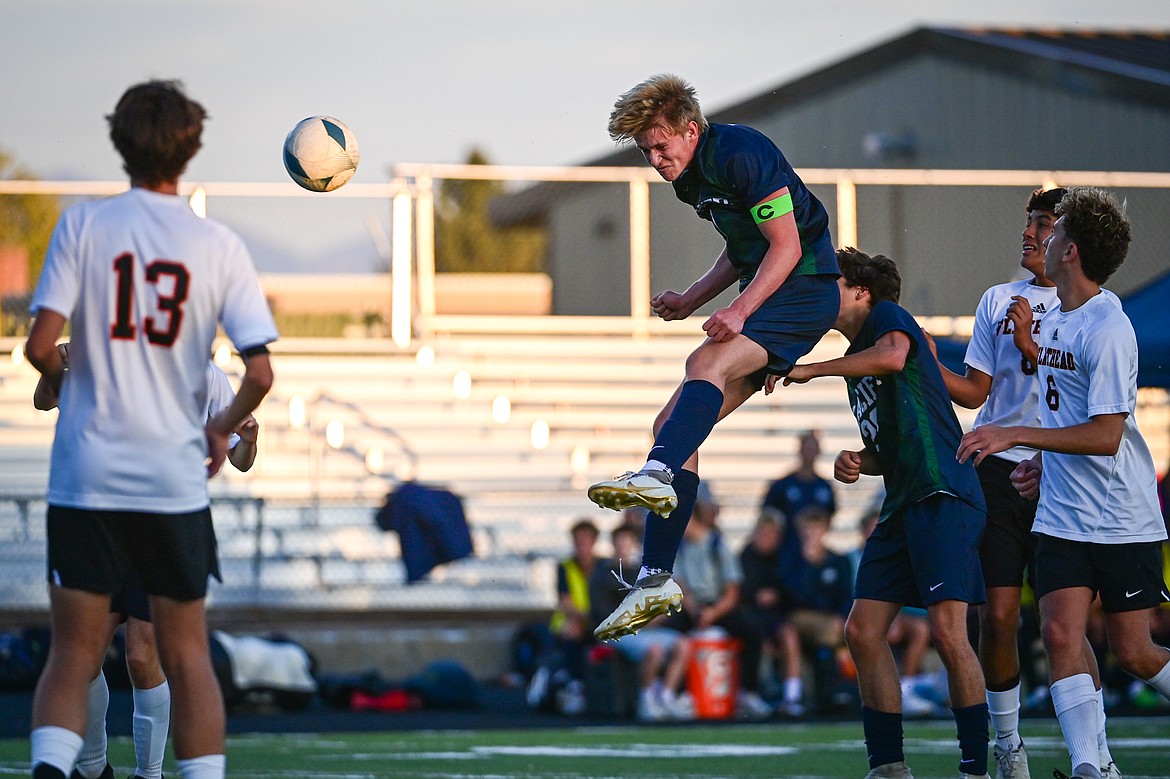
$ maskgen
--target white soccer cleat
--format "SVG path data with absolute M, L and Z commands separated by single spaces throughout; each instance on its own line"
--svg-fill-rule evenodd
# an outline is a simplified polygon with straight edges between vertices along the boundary
M 1102 766 L 1100 768 L 1102 779 L 1123 779 L 1122 774 L 1116 765 L 1112 760 L 1108 765 Z
M 671 474 L 667 471 L 628 472 L 611 480 L 599 482 L 589 487 L 587 494 L 591 501 L 602 507 L 618 511 L 631 507 L 644 507 L 666 519 L 678 504 L 677 496 L 671 484 Z
M 683 595 L 679 586 L 671 577 L 670 573 L 661 573 L 644 577 L 631 587 L 621 603 L 594 631 L 594 635 L 598 640 L 607 641 L 619 639 L 623 636 L 633 634 L 659 615 L 673 613 L 681 610 Z
M 996 779 L 1030 779 L 1030 773 L 1027 760 L 1027 751 L 1022 741 L 1019 746 L 1011 750 L 1002 749 L 998 744 L 994 746 L 993 753 L 997 769 Z

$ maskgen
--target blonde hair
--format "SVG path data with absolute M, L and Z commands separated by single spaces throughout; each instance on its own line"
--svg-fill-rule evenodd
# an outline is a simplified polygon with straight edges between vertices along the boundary
M 628 141 L 645 131 L 660 125 L 681 135 L 691 121 L 695 121 L 701 132 L 706 130 L 708 125 L 699 105 L 694 88 L 685 80 L 673 74 L 658 74 L 639 83 L 618 98 L 609 117 L 608 130 L 611 139 L 616 142 Z

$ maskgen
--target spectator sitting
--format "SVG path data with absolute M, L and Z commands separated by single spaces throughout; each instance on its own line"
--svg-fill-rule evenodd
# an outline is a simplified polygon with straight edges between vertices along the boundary
M 744 578 L 740 597 L 748 616 L 756 622 L 765 637 L 764 652 L 768 657 L 765 666 L 777 670 L 779 661 L 783 661 L 783 680 L 782 701 L 778 708 L 781 713 L 791 716 L 798 716 L 804 712 L 803 701 L 802 657 L 798 633 L 786 620 L 787 607 L 782 598 L 782 584 L 780 578 L 779 550 L 785 531 L 785 518 L 776 509 L 766 508 L 761 511 L 748 542 L 741 551 L 740 560 Z
M 701 483 L 693 515 L 687 525 L 675 562 L 674 575 L 684 593 L 683 610 L 668 617 L 664 624 L 687 633 L 718 627 L 741 643 L 739 690 L 736 710 L 745 718 L 765 718 L 772 713 L 771 707 L 759 696 L 759 675 L 764 635 L 740 604 L 740 593 L 743 575 L 737 558 L 728 547 L 716 527 L 719 506 L 705 483 Z
M 679 694 L 685 682 L 690 645 L 688 639 L 677 630 L 662 626 L 662 617 L 635 633 L 625 636 L 615 644 L 616 651 L 626 660 L 638 666 L 640 689 L 636 713 L 639 720 L 652 721 L 692 719 L 694 715 L 693 704 L 686 693 Z M 608 565 L 599 565 L 594 571 L 589 583 L 592 623 L 597 624 L 622 602 L 625 592 L 619 581 L 627 572 L 636 573 L 640 560 L 640 533 L 634 525 L 623 522 L 612 531 L 614 558 Z
M 592 640 L 592 630 L 596 623 L 592 621 L 590 610 L 589 579 L 600 562 L 594 551 L 599 532 L 595 524 L 586 518 L 575 523 L 570 530 L 574 554 L 560 561 L 557 568 L 557 607 L 551 618 L 549 627 L 552 637 L 554 654 L 559 655 L 559 661 L 552 664 L 567 670 L 572 678 L 581 680 L 583 673 L 584 649 Z
M 848 668 L 851 664 L 844 640 L 844 624 L 853 602 L 852 591 L 853 571 L 849 559 L 830 550 L 824 543 L 831 524 L 831 515 L 823 506 L 813 505 L 802 509 L 795 519 L 800 554 L 786 561 L 780 570 L 784 597 L 790 608 L 788 620 L 799 636 L 802 647 L 815 655 L 814 675 L 817 687 L 815 692 L 818 705 L 826 708 L 834 705 L 833 691 L 839 681 L 838 666 Z

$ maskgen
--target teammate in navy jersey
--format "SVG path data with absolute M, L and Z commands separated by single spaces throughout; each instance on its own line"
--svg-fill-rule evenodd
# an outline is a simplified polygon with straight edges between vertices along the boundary
M 1112 196 L 1098 188 L 1071 187 L 1056 206 L 1058 219 L 1045 243 L 1045 275 L 1056 284 L 1060 305 L 1046 316 L 1038 338 L 1037 367 L 1041 394 L 1040 425 L 983 425 L 964 435 L 956 457 L 978 463 L 1018 445 L 1041 450 L 1034 458 L 1022 461 L 1010 475 L 1022 495 L 1040 498 L 1033 527 L 1038 537 L 1035 559 L 1042 634 L 1049 660 L 1052 700 L 1068 748 L 1075 778 L 1096 779 L 1102 775 L 1097 736 L 1103 725 L 1096 687 L 1083 645 L 1091 603 L 1100 595 L 1109 643 L 1120 667 L 1170 697 L 1170 652 L 1150 640 L 1150 615 L 1155 606 L 1170 599 L 1162 574 L 1161 543 L 1168 536 L 1157 505 L 1155 465 L 1134 420 L 1138 352 L 1134 331 L 1116 296 L 1101 287 L 1124 261 L 1130 242 L 1131 226 Z
M 132 184 L 125 194 L 75 205 L 63 214 L 54 232 L 31 307 L 35 317 L 26 346 L 26 355 L 61 400 L 50 463 L 47 528 L 52 645 L 32 703 L 31 763 L 34 779 L 63 779 L 75 764 L 87 725 L 87 690 L 104 660 L 111 594 L 121 591 L 130 575 L 136 573 L 150 600 L 160 659 L 172 691 L 173 747 L 183 779 L 221 779 L 225 774 L 223 701 L 211 664 L 204 608 L 208 577 L 219 573 L 206 480 L 223 466 L 230 436 L 271 388 L 272 370 L 266 345 L 278 336 L 248 251 L 238 236 L 221 224 L 198 218 L 178 195 L 178 179 L 200 146 L 205 111 L 174 82 L 152 81 L 129 88 L 108 118 L 110 135 Z M 235 399 L 209 422 L 205 416 L 207 356 L 220 324 L 245 359 L 245 372 Z M 67 323 L 72 329 L 67 372 L 56 345 Z
M 957 462 L 951 453 L 962 432 L 926 337 L 911 315 L 898 305 L 901 281 L 895 262 L 881 255 L 871 257 L 855 249 L 839 249 L 841 311 L 834 326 L 851 342 L 843 357 L 818 363 L 797 364 L 783 380 L 785 386 L 823 376 L 844 376 L 863 442 L 862 450 L 840 452 L 833 467 L 836 480 L 855 483 L 861 474 L 882 475 L 886 490 L 878 523 L 866 541 L 855 581 L 855 599 L 846 624 L 846 640 L 857 667 L 862 703 L 862 718 L 870 768 L 867 779 L 911 777 L 903 752 L 901 692 L 897 668 L 888 640 L 888 629 L 904 605 L 926 607 L 933 643 L 947 671 L 950 696 L 958 732 L 961 777 L 985 777 L 987 772 L 988 718 L 982 670 L 967 635 L 967 606 L 984 602 L 985 591 L 977 554 L 986 519 L 983 495 L 974 468 Z
M 1026 205 L 1020 264 L 1032 277 L 990 287 L 983 295 L 976 310 L 973 334 L 965 356 L 966 372 L 961 376 L 939 365 L 952 400 L 964 408 L 981 408 L 974 425 L 1039 425 L 1040 384 L 1036 378 L 1037 341 L 1044 316 L 1059 305 L 1055 285 L 1044 273 L 1043 243 L 1052 232 L 1056 208 L 1065 188 L 1032 191 Z M 1033 558 L 1037 539 L 1032 533 L 1037 501 L 1021 497 L 1012 484 L 1009 476 L 1018 463 L 1035 455 L 1035 449 L 1014 447 L 998 455 L 985 458 L 977 468 L 988 508 L 988 523 L 980 554 L 987 591 L 987 603 L 980 610 L 979 654 L 986 680 L 990 718 L 995 734 L 996 779 L 1029 779 L 1027 752 L 1018 730 L 1021 694 L 1017 636 L 1025 571 L 1034 586 Z M 1119 776 L 1109 751 L 1104 726 L 1104 706 L 1095 654 L 1086 638 L 1085 649 L 1101 708 L 1102 728 L 1097 737 L 1103 776 Z
M 697 451 L 718 420 L 735 409 L 762 386 L 768 374 L 783 375 L 823 337 L 836 317 L 838 302 L 835 280 L 838 273 L 825 208 L 808 190 L 775 144 L 761 133 L 745 126 L 707 123 L 690 84 L 675 75 L 657 75 L 637 85 L 617 99 L 607 127 L 613 141 L 633 141 L 647 160 L 701 218 L 711 221 L 727 243 L 709 271 L 682 292 L 665 291 L 651 299 L 652 310 L 664 320 L 682 320 L 737 282 L 740 292 L 730 304 L 711 315 L 702 326 L 708 338 L 687 358 L 685 379 L 654 422 L 655 442 L 642 469 L 589 487 L 588 495 L 596 504 L 617 510 L 639 505 L 651 510 L 646 520 L 642 566 L 627 598 L 594 632 L 603 641 L 632 633 L 659 614 L 680 608 L 683 593 L 669 575 L 699 488 Z

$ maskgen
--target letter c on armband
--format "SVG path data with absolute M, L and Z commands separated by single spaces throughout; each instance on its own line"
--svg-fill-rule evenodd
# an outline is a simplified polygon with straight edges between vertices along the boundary
M 791 194 L 786 194 L 760 204 L 750 209 L 754 222 L 758 224 L 783 216 L 794 211 Z

